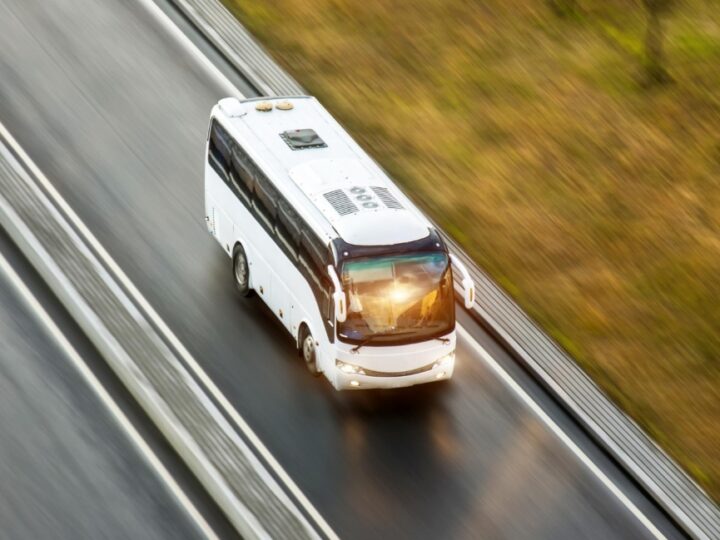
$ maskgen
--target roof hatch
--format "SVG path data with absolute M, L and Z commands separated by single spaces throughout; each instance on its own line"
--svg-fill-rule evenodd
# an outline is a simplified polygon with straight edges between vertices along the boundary
M 292 150 L 299 150 L 311 148 L 324 148 L 328 146 L 318 135 L 313 129 L 297 129 L 295 130 L 290 130 L 280 133 L 280 136 Z

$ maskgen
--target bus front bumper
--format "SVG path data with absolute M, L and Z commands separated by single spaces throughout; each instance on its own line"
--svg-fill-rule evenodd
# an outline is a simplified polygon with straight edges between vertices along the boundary
M 336 361 L 335 372 L 335 387 L 339 390 L 384 389 L 405 387 L 444 380 L 451 378 L 454 370 L 455 360 L 455 355 L 454 351 L 431 363 L 412 370 L 400 373 L 382 372 L 361 368 L 351 373 L 342 361 Z

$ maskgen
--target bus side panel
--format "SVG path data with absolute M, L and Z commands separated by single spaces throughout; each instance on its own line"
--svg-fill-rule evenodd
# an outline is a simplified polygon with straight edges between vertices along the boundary
M 225 251 L 231 256 L 236 243 L 240 243 L 243 247 L 247 257 L 250 270 L 250 285 L 270 308 L 277 313 L 270 304 L 272 281 L 271 265 L 267 258 L 267 253 L 264 248 L 273 242 L 252 215 L 220 177 L 210 166 L 206 164 L 206 196 L 209 201 L 217 205 L 214 209 L 216 237 Z
M 272 291 L 264 300 L 293 338 L 297 341 L 300 328 L 303 322 L 307 325 L 319 346 L 318 366 L 323 371 L 325 367 L 325 359 L 328 355 L 320 351 L 327 350 L 328 339 L 314 293 L 296 265 L 287 255 L 247 209 L 240 203 L 239 213 L 243 222 L 237 230 L 252 231 L 248 243 L 252 244 L 255 256 L 262 259 L 272 277 Z M 240 238 L 246 237 L 241 233 Z
M 273 265 L 275 272 L 275 279 L 273 291 L 273 307 L 277 314 L 282 310 L 283 315 L 280 319 L 285 327 L 297 341 L 299 335 L 300 326 L 304 323 L 308 326 L 317 344 L 318 368 L 325 373 L 332 373 L 327 367 L 328 358 L 333 356 L 327 349 L 332 346 L 328 339 L 316 299 L 309 285 L 296 266 L 276 244 L 269 239 L 272 245 L 269 249 L 272 253 Z
M 324 371 L 327 364 L 329 342 L 315 297 L 310 286 L 295 265 L 249 210 L 218 177 L 218 182 L 231 200 L 231 213 L 235 236 L 233 243 L 239 241 L 245 247 L 251 270 L 251 285 L 260 294 L 259 288 L 263 287 L 264 293 L 259 295 L 292 336 L 293 340 L 297 340 L 301 323 L 305 322 L 318 344 L 318 367 Z
M 317 343 L 318 368 L 331 376 L 334 371 L 328 368 L 334 365 L 334 347 L 330 342 L 314 293 L 309 284 L 294 263 L 276 243 L 246 206 L 208 163 L 206 145 L 205 174 L 205 195 L 206 215 L 209 219 L 208 228 L 215 231 L 215 237 L 230 256 L 235 244 L 239 242 L 244 247 L 250 267 L 250 284 L 290 333 L 295 341 L 302 323 L 306 323 Z
M 259 297 L 272 308 L 270 301 L 272 285 L 272 274 L 271 265 L 265 248 L 267 244 L 272 242 L 260 225 L 239 199 L 211 168 L 209 174 L 217 179 L 220 204 L 221 226 L 227 228 L 220 233 L 227 231 L 221 240 L 230 246 L 230 255 L 238 242 L 242 245 L 247 257 L 250 271 L 250 285 L 257 292 Z
M 271 265 L 274 272 L 274 279 L 271 300 L 273 308 L 286 329 L 295 337 L 297 336 L 297 325 L 293 324 L 294 311 L 297 304 L 294 293 L 295 288 L 293 281 L 293 274 L 288 267 L 294 268 L 288 259 L 280 252 L 278 257 L 278 253 L 273 253 Z M 273 249 L 274 252 L 279 250 Z
M 228 188 L 214 170 L 206 163 L 205 168 L 205 195 L 206 215 L 209 219 L 208 226 L 212 225 L 215 237 L 225 252 L 232 256 L 232 245 L 233 231 L 232 222 L 227 212 L 227 194 Z
M 217 202 L 218 189 L 220 181 L 218 177 L 206 163 L 204 176 L 205 190 L 205 214 L 208 221 L 208 229 L 215 238 L 218 243 L 222 244 L 220 236 L 219 215 L 218 200 Z

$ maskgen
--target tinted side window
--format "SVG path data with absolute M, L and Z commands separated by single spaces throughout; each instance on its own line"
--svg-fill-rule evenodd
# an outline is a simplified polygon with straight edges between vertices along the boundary
M 313 234 L 308 232 L 307 230 L 303 230 L 301 234 L 299 256 L 301 264 L 308 273 L 315 284 L 319 286 L 322 274 L 321 270 L 323 266 L 323 258 L 316 248 L 318 243 Z
M 300 245 L 300 239 L 302 227 L 301 220 L 292 207 L 282 196 L 278 201 L 277 217 L 275 225 L 276 234 L 281 248 L 293 259 L 297 258 Z
M 259 170 L 256 177 L 253 204 L 256 214 L 260 221 L 272 236 L 274 233 L 274 226 L 277 208 L 278 191 L 275 187 Z
M 325 321 L 331 320 L 333 316 L 333 311 L 334 307 L 332 299 L 332 287 L 330 281 L 324 283 L 322 288 L 318 292 L 317 299 L 321 314 Z
M 239 145 L 233 144 L 231 167 L 230 173 L 231 175 L 231 183 L 233 190 L 240 199 L 248 206 L 251 204 L 253 188 L 253 171 L 257 169 L 254 163 Z
M 232 139 L 228 133 L 217 121 L 213 119 L 210 131 L 208 155 L 208 160 L 211 166 L 224 181 L 228 183 L 228 172 L 230 165 L 231 149 Z
M 315 235 L 304 230 L 301 235 L 299 255 L 299 259 L 301 270 L 306 276 L 309 282 L 318 303 L 323 318 L 327 319 L 331 318 L 332 312 L 332 304 L 331 299 L 332 285 L 327 272 L 326 267 L 328 263 L 328 249 Z

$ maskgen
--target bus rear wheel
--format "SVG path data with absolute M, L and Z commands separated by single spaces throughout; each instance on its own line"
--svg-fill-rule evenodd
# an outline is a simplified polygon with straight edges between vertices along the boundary
M 246 297 L 252 295 L 252 290 L 249 285 L 250 279 L 249 265 L 246 254 L 242 246 L 238 244 L 235 248 L 233 254 L 233 275 L 235 286 L 240 295 Z
M 306 326 L 303 326 L 301 330 L 299 344 L 299 352 L 304 361 L 306 366 L 313 376 L 318 376 L 320 373 L 317 367 L 317 354 L 315 341 L 312 335 Z

